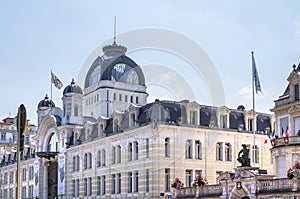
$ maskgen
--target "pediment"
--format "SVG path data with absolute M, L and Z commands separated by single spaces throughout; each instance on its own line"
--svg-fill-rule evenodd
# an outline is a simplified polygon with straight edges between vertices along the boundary
M 197 102 L 193 101 L 189 103 L 185 106 L 188 108 L 192 109 L 196 109 L 200 108 L 200 106 Z
M 116 110 L 112 113 L 112 117 L 115 118 L 123 115 L 125 113 L 117 110 Z
M 247 111 L 246 110 L 245 115 L 249 117 L 249 116 L 252 117 L 254 116 L 252 115 L 257 116 L 258 114 L 257 113 L 252 110 L 254 109 L 252 109 Z
M 294 71 L 292 71 L 287 79 L 290 83 L 299 83 L 300 81 L 300 74 L 298 72 Z
M 223 105 L 224 106 L 218 107 L 218 112 L 220 113 L 227 114 L 231 111 L 230 110 L 227 106 Z
M 130 104 L 130 105 L 127 110 L 129 112 L 133 112 L 137 110 L 139 110 L 140 106 L 134 104 Z

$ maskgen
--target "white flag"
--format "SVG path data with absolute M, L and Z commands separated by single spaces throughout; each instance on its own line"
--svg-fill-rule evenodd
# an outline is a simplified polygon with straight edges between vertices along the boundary
M 55 87 L 58 87 L 56 88 L 61 89 L 63 87 L 63 83 L 59 80 L 57 76 L 52 73 L 52 70 L 51 73 L 51 83 L 54 83 Z
M 257 70 L 254 57 L 254 53 L 252 51 L 252 71 L 254 87 L 256 92 L 256 94 L 261 95 L 263 94 L 261 88 L 260 82 Z

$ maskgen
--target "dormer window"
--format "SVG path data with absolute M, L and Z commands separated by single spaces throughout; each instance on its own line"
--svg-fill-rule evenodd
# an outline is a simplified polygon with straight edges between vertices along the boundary
M 251 118 L 252 119 L 248 119 L 248 129 L 249 131 L 253 131 L 253 119 Z
M 299 94 L 299 84 L 295 85 L 294 89 L 295 87 L 295 100 L 299 100 L 300 99 Z
M 135 117 L 135 113 L 131 113 L 133 114 L 130 114 L 130 127 L 135 127 L 136 126 L 135 123 L 135 119 L 136 121 Z
M 220 127 L 223 128 L 227 128 L 227 115 L 220 115 Z
M 114 119 L 114 123 L 113 121 L 114 125 L 113 127 L 114 131 L 114 132 L 118 132 L 119 130 L 118 119 Z
M 190 124 L 192 125 L 196 125 L 197 123 L 197 111 L 190 111 Z

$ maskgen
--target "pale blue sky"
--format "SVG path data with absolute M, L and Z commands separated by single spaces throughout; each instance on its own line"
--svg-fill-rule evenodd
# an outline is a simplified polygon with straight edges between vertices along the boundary
M 264 95 L 256 98 L 256 110 L 267 113 L 273 105 L 273 100 L 283 93 L 287 83 L 286 79 L 291 71 L 291 65 L 300 63 L 300 2 L 296 0 L 292 1 L 205 1 L 90 1 L 64 1 L 54 0 L 52 1 L 0 1 L 0 72 L 1 76 L 0 119 L 10 116 L 15 116 L 19 105 L 23 102 L 27 108 L 29 119 L 36 124 L 36 112 L 38 102 L 43 99 L 46 93 L 50 94 L 50 73 L 51 69 L 62 80 L 65 86 L 77 75 L 84 61 L 96 47 L 106 40 L 111 38 L 113 33 L 113 18 L 117 15 L 117 32 L 121 33 L 147 27 L 154 27 L 176 31 L 192 39 L 202 47 L 214 63 L 222 79 L 226 95 L 226 105 L 231 108 L 235 108 L 240 104 L 244 104 L 247 110 L 252 108 L 250 91 L 251 75 L 251 51 L 255 51 L 255 56 Z M 138 53 L 132 55 L 137 62 L 142 65 L 150 61 L 146 50 L 144 54 Z M 57 106 L 61 106 L 62 90 L 53 89 L 53 99 Z M 151 58 L 157 60 L 158 53 L 149 52 Z M 208 100 L 204 97 L 199 104 L 209 104 Z M 156 93 L 159 97 L 165 95 Z

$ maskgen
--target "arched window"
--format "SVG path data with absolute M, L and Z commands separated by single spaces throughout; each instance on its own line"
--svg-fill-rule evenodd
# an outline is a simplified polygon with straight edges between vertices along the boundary
M 84 154 L 84 159 L 83 163 L 84 165 L 84 169 L 87 169 L 87 160 L 88 162 L 87 157 L 87 153 Z
M 90 153 L 88 153 L 88 158 L 89 156 L 88 160 L 89 158 L 88 162 L 89 160 L 89 167 L 87 168 L 92 168 L 92 154 Z
M 105 166 L 106 164 L 106 154 L 105 149 L 102 149 L 102 154 L 101 152 L 102 159 L 101 157 L 102 166 Z
M 76 105 L 78 104 L 74 105 L 74 116 L 78 116 L 78 105 Z
M 58 139 L 56 133 L 52 133 L 52 134 L 47 145 L 47 151 L 50 152 L 57 152 L 58 150 Z
M 97 167 L 100 167 L 101 165 L 101 150 L 98 150 L 97 155 Z
M 73 156 L 73 171 L 76 171 L 76 156 Z

